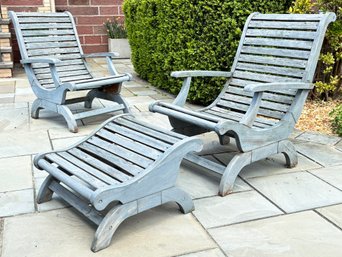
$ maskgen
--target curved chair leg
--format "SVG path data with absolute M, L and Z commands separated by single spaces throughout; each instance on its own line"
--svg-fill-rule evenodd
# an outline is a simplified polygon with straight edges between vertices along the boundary
M 35 119 L 38 119 L 39 117 L 39 113 L 42 108 L 43 110 L 42 104 L 40 99 L 35 99 L 33 103 L 32 102 L 31 111 L 31 117 Z
M 279 142 L 278 151 L 279 153 L 283 153 L 285 157 L 286 161 L 286 167 L 291 168 L 295 167 L 298 163 L 298 155 L 293 144 L 288 140 L 284 140 L 284 141 Z
M 93 241 L 91 249 L 94 253 L 108 247 L 115 232 L 118 227 L 124 220 L 133 215 L 137 214 L 138 210 L 137 201 L 136 201 L 125 204 L 116 206 L 108 212 L 100 224 L 96 231 L 94 240 Z
M 173 187 L 171 188 L 163 191 L 162 194 L 162 203 L 170 202 L 173 201 L 177 203 L 182 213 L 186 214 L 194 210 L 194 205 L 192 199 L 188 193 L 177 187 Z
M 238 175 L 242 169 L 244 167 L 252 162 L 252 152 L 245 152 L 247 153 L 242 153 L 235 155 L 226 168 L 221 179 L 219 187 L 219 194 L 220 196 L 224 196 L 232 192 L 233 190 L 234 183 Z
M 50 201 L 52 198 L 53 192 L 49 187 L 49 186 L 54 179 L 50 174 L 44 181 L 40 188 L 37 196 L 37 200 L 36 200 L 38 204 L 39 204 Z
M 106 99 L 109 100 L 119 103 L 117 104 L 122 104 L 124 107 L 123 112 L 126 113 L 130 113 L 130 111 L 128 103 L 124 100 L 120 94 L 109 94 L 108 98 Z
M 85 108 L 92 108 L 92 103 L 95 97 L 96 97 L 97 89 L 92 89 L 94 90 L 91 90 L 87 93 L 85 102 L 84 103 Z
M 77 123 L 72 113 L 68 107 L 63 105 L 59 105 L 57 106 L 58 112 L 59 114 L 63 115 L 67 123 L 69 130 L 70 131 L 75 133 L 78 132 L 78 128 Z

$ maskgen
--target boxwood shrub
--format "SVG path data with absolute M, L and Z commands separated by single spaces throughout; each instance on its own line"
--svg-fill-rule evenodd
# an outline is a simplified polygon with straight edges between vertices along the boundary
M 285 13 L 292 1 L 286 0 L 166 0 L 125 0 L 124 5 L 125 21 L 128 32 L 128 36 L 132 51 L 132 63 L 140 77 L 147 80 L 153 85 L 176 95 L 181 88 L 181 80 L 170 77 L 170 72 L 178 70 L 229 70 L 234 58 L 244 24 L 249 14 L 253 12 L 270 13 Z M 191 102 L 206 104 L 212 101 L 220 91 L 222 86 L 222 79 L 215 79 L 199 78 L 194 80 L 188 98 Z

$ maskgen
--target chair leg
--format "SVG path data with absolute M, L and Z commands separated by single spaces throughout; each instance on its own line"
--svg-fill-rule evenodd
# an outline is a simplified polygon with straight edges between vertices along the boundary
M 232 160 L 229 163 L 224 172 L 220 182 L 219 189 L 219 195 L 221 196 L 225 196 L 233 191 L 234 183 L 237 177 L 240 172 L 245 166 L 250 164 L 252 161 L 252 152 L 247 152 L 245 153 L 240 153 L 234 156 Z
M 78 128 L 77 123 L 72 113 L 68 107 L 64 105 L 57 105 L 57 112 L 63 116 L 67 123 L 70 132 L 76 133 L 78 132 Z
M 109 211 L 100 224 L 96 231 L 94 240 L 93 241 L 91 249 L 94 253 L 108 247 L 115 232 L 118 227 L 123 221 L 129 217 L 138 213 L 138 209 L 137 200 L 129 203 L 115 206 L 114 208 Z
M 177 187 L 172 187 L 162 192 L 162 203 L 170 202 L 173 201 L 177 203 L 182 213 L 186 214 L 194 210 L 194 205 L 192 199 L 189 195 L 188 193 Z
M 295 167 L 298 163 L 298 155 L 293 144 L 288 140 L 284 140 L 284 141 L 279 142 L 278 151 L 278 153 L 283 153 L 285 157 L 286 161 L 286 167 L 291 168 Z
M 37 200 L 36 200 L 38 204 L 39 204 L 50 201 L 52 198 L 53 192 L 49 187 L 52 181 L 54 181 L 54 179 L 50 174 L 44 181 L 40 188 L 37 196 Z
M 43 110 L 42 102 L 39 98 L 37 100 L 36 98 L 32 104 L 31 109 L 31 117 L 35 119 L 38 119 L 39 117 L 39 113 L 42 108 Z
M 95 89 L 92 89 L 94 90 L 91 90 L 87 93 L 85 102 L 84 104 L 85 108 L 92 108 L 92 103 L 94 99 L 96 96 L 96 92 L 99 90 Z

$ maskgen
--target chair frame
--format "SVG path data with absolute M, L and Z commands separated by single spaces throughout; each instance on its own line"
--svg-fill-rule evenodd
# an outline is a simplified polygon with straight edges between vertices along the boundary
M 68 127 L 71 132 L 78 132 L 77 120 L 89 117 L 117 111 L 129 112 L 129 106 L 120 94 L 122 83 L 126 81 L 130 81 L 132 77 L 129 73 L 119 74 L 113 64 L 112 59 L 119 56 L 115 52 L 84 54 L 80 43 L 75 24 L 72 16 L 70 12 L 58 13 L 16 13 L 9 10 L 9 16 L 14 26 L 19 47 L 22 59 L 21 61 L 27 75 L 33 91 L 38 98 L 33 103 L 31 109 L 31 116 L 36 119 L 39 118 L 39 113 L 41 109 L 46 109 L 57 113 L 63 116 L 67 123 Z M 63 61 L 48 52 L 43 57 L 29 57 L 21 27 L 20 18 L 31 17 L 35 19 L 49 19 L 61 17 L 69 19 L 72 25 L 71 29 L 76 39 L 77 45 L 82 62 L 89 75 L 94 78 L 82 81 L 62 82 L 58 71 L 58 65 Z M 92 74 L 85 60 L 87 58 L 105 58 L 107 63 L 109 73 L 110 77 L 95 78 Z M 91 108 L 94 98 L 99 98 L 111 101 L 119 104 L 108 107 L 73 114 L 67 105 L 82 102 L 84 102 L 85 108 Z M 41 85 L 35 73 L 33 66 L 43 64 L 48 65 L 55 88 L 47 88 Z M 85 97 L 81 97 L 69 99 L 66 98 L 68 92 L 90 90 Z M 42 32 L 37 31 L 37 35 Z M 46 50 L 41 49 L 42 53 Z
M 149 108 L 151 112 L 157 112 L 168 116 L 174 131 L 187 135 L 194 135 L 212 131 L 216 132 L 222 145 L 229 143 L 230 138 L 235 138 L 236 144 L 239 151 L 226 167 L 196 155 L 187 155 L 186 160 L 202 166 L 222 176 L 219 188 L 219 195 L 224 196 L 232 192 L 235 180 L 243 167 L 257 161 L 278 153 L 284 154 L 287 168 L 297 166 L 298 159 L 295 147 L 288 139 L 293 130 L 295 125 L 299 118 L 309 91 L 313 88 L 312 82 L 327 26 L 336 19 L 336 15 L 332 13 L 309 15 L 301 15 L 265 14 L 253 13 L 247 19 L 232 67 L 231 72 L 219 71 L 202 71 L 198 70 L 188 71 L 178 71 L 170 73 L 172 77 L 184 79 L 182 87 L 178 95 L 172 104 L 159 101 L 152 103 Z M 265 83 L 252 83 L 245 86 L 244 91 L 252 94 L 252 99 L 247 110 L 235 121 L 211 115 L 205 112 L 216 106 L 229 87 L 238 62 L 250 22 L 255 16 L 268 20 L 281 21 L 311 19 L 319 20 L 319 23 L 304 73 L 301 81 L 291 82 L 284 81 Z M 191 83 L 193 77 L 222 77 L 227 78 L 227 82 L 217 99 L 207 107 L 194 111 L 184 108 Z M 280 90 L 294 90 L 294 99 L 285 114 L 269 128 L 258 128 L 252 126 L 258 118 L 258 114 L 265 92 L 274 92 Z

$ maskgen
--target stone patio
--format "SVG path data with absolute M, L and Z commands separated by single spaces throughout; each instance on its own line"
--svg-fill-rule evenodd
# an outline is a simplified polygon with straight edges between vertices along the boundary
M 35 99 L 23 70 L 18 68 L 13 79 L 1 79 L 0 85 L 0 257 L 27 257 L 112 256 L 132 256 L 233 257 L 264 257 L 268 256 L 301 257 L 342 257 L 342 138 L 307 132 L 295 131 L 291 137 L 299 153 L 299 165 L 292 169 L 284 168 L 284 156 L 278 155 L 255 163 L 247 167 L 241 172 L 232 194 L 224 198 L 217 196 L 219 179 L 192 165 L 184 164 L 181 169 L 177 184 L 193 196 L 196 210 L 191 214 L 182 215 L 173 204 L 166 204 L 128 219 L 119 227 L 110 247 L 95 254 L 89 250 L 96 228 L 56 196 L 51 202 L 39 205 L 34 202 L 38 188 L 47 174 L 32 167 L 32 159 L 36 153 L 68 146 L 83 138 L 111 115 L 104 115 L 100 117 L 84 119 L 79 122 L 79 133 L 75 134 L 69 132 L 63 119 L 55 114 L 42 110 L 40 119 L 34 120 L 29 115 L 32 101 Z M 130 105 L 134 114 L 149 122 L 170 129 L 167 117 L 148 112 L 148 105 L 153 101 L 161 99 L 171 102 L 174 97 L 151 86 L 137 77 L 129 60 L 115 60 L 119 72 L 131 72 L 134 76 L 134 80 L 124 85 L 123 94 Z M 227 163 L 231 159 L 234 148 L 208 144 L 202 154 L 216 162 Z M 90 64 L 97 76 L 106 74 L 104 60 L 96 59 Z M 96 100 L 95 106 L 106 106 L 112 103 L 102 100 Z M 201 137 L 207 142 L 216 136 L 210 133 Z M 75 104 L 73 111 L 80 110 L 83 106 Z M 188 108 L 197 108 L 190 104 Z

